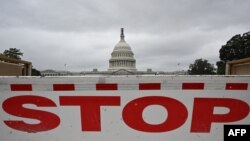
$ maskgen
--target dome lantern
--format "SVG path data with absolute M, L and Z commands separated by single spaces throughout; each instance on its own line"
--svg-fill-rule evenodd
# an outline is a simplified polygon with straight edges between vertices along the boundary
M 125 29 L 121 28 L 121 34 L 120 35 L 121 41 L 125 41 L 124 38 L 125 38 L 124 34 L 124 30 Z

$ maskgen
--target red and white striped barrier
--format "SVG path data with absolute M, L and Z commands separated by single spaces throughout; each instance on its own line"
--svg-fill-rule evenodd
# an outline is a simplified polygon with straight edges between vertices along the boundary
M 73 141 L 125 140 L 149 141 L 156 140 L 160 141 L 171 140 L 176 140 L 209 141 L 214 140 L 219 141 L 223 141 L 223 126 L 227 124 L 250 124 L 250 118 L 249 114 L 250 92 L 250 76 L 113 76 L 100 76 L 97 77 L 0 77 L 0 101 L 1 105 L 0 114 L 0 132 L 1 140 L 8 141 L 30 140 L 35 141 L 53 141 L 57 140 L 64 141 L 75 140 Z
M 165 90 L 169 88 L 170 87 L 163 87 L 169 84 L 153 83 L 145 83 L 133 84 L 136 86 L 134 87 L 130 84 L 131 85 L 112 83 L 99 83 L 90 85 L 78 84 L 74 84 L 70 83 L 72 84 L 59 84 L 45 85 L 47 84 L 41 85 L 42 89 L 35 89 L 39 87 L 40 87 L 40 85 L 26 84 L 10 84 L 10 90 L 13 91 L 39 91 L 43 90 L 45 91 L 49 90 L 54 91 L 78 91 L 85 90 L 89 87 L 89 90 L 93 90 L 90 88 L 95 88 L 95 90 Z M 194 83 L 189 82 L 185 82 L 180 84 L 176 84 L 176 87 L 172 87 L 173 89 L 190 90 L 215 90 L 219 88 L 217 87 L 209 87 L 210 83 L 205 84 L 207 83 L 198 82 Z M 224 84 L 225 85 L 221 84 L 221 89 L 228 90 L 248 90 L 248 83 L 226 83 Z

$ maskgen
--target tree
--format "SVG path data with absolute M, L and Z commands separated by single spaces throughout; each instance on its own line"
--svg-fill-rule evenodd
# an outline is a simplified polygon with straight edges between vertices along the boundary
M 41 76 L 41 72 L 37 70 L 34 68 L 32 68 L 32 72 L 31 75 L 34 76 Z
M 209 63 L 208 60 L 204 59 L 205 60 L 201 59 L 196 59 L 193 64 L 190 64 L 188 72 L 188 74 L 193 75 L 208 75 L 215 74 L 215 70 L 216 70 L 214 67 L 214 65 Z
M 225 74 L 225 63 L 228 61 L 236 60 L 244 58 L 250 57 L 250 32 L 246 32 L 248 33 L 244 33 L 242 36 L 239 34 L 234 36 L 228 41 L 227 41 L 226 45 L 222 45 L 222 46 L 219 52 L 220 53 L 219 58 L 220 56 L 220 61 L 217 62 L 217 68 L 218 66 L 217 73 L 220 74 Z
M 226 65 L 224 61 L 218 61 L 217 63 L 216 61 L 217 69 L 217 74 L 219 74 L 224 75 L 225 73 L 225 69 Z
M 4 55 L 11 58 L 17 59 L 21 59 L 21 57 L 19 57 L 24 55 L 22 54 L 24 53 L 20 52 L 20 49 L 12 48 L 8 49 L 10 50 L 6 50 L 3 52 L 3 56 Z

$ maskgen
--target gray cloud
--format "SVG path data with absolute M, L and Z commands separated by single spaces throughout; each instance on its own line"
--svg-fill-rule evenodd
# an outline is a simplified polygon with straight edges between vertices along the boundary
M 24 59 L 32 61 L 35 67 L 42 70 L 49 68 L 61 70 L 66 69 L 73 71 L 90 70 L 94 67 L 105 71 L 108 67 L 108 60 L 114 46 L 119 40 L 119 29 L 124 26 L 126 41 L 130 44 L 135 54 L 137 61 L 137 69 L 142 70 L 149 68 L 156 70 L 172 71 L 174 70 L 187 69 L 189 64 L 198 58 L 204 58 L 214 63 L 219 59 L 219 50 L 221 46 L 235 34 L 243 33 L 249 31 L 250 19 L 249 20 L 250 6 L 250 1 L 240 0 L 193 0 L 189 1 L 183 0 L 133 0 L 129 1 L 115 0 L 93 0 L 89 1 L 85 0 L 14 0 L 8 1 L 0 0 L 0 53 L 11 47 L 19 48 L 24 54 Z M 178 62 L 182 65 L 177 66 Z

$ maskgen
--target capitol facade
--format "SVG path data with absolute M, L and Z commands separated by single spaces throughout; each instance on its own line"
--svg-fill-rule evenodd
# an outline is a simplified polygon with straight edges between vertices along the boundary
M 111 59 L 109 61 L 109 67 L 108 71 L 114 72 L 119 71 L 126 71 L 135 72 L 137 70 L 136 67 L 136 61 L 134 57 L 134 53 L 132 51 L 131 47 L 126 43 L 124 34 L 124 30 L 125 29 L 121 28 L 120 40 L 115 46 L 112 53 L 111 54 Z
M 109 66 L 107 70 L 108 71 L 99 71 L 96 68 L 91 71 L 73 72 L 62 70 L 61 71 L 48 69 L 48 70 L 41 71 L 41 75 L 44 76 L 69 76 L 88 75 L 155 75 L 160 74 L 164 75 L 175 74 L 182 74 L 187 72 L 180 72 L 182 71 L 176 72 L 168 72 L 158 71 L 156 72 L 151 69 L 147 69 L 146 71 L 138 71 L 136 67 L 136 60 L 134 56 L 134 54 L 130 46 L 125 40 L 124 29 L 122 28 L 121 27 L 120 40 L 115 46 L 111 54 L 111 58 L 109 60 Z

